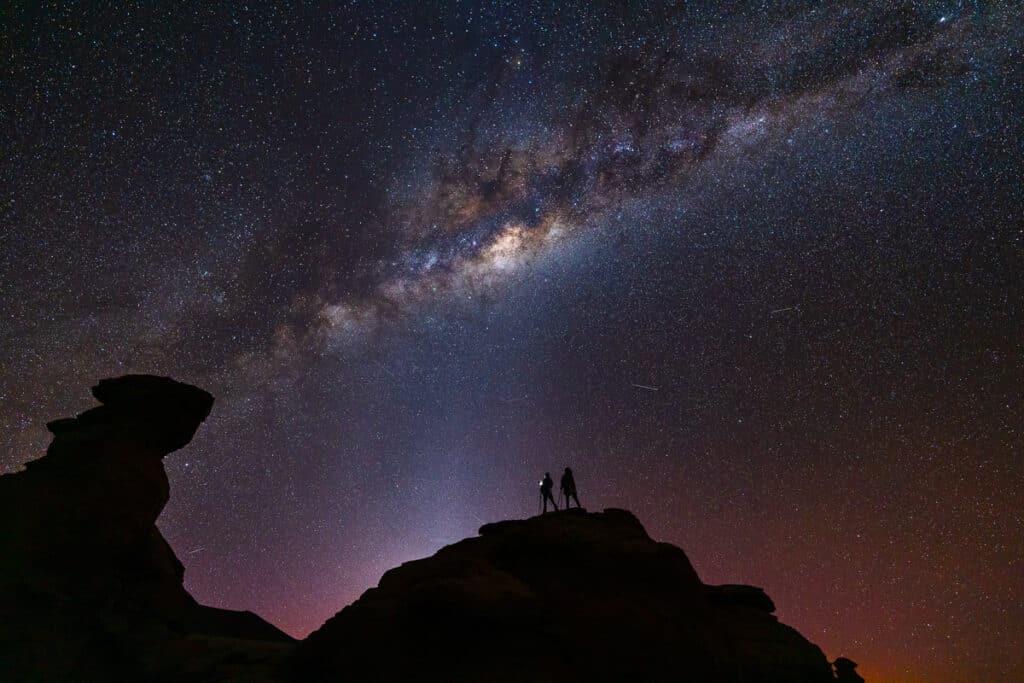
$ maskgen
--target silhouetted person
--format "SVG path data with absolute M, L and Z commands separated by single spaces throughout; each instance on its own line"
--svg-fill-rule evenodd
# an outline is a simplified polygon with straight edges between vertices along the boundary
M 545 473 L 544 479 L 540 482 L 540 491 L 543 503 L 543 513 L 546 513 L 547 509 L 547 504 L 549 499 L 555 511 L 559 510 L 557 504 L 552 495 L 553 481 L 550 476 L 550 473 Z
M 560 482 L 560 488 L 565 500 L 565 506 L 567 510 L 570 506 L 570 500 L 575 500 L 577 507 L 582 508 L 577 495 L 576 484 L 574 480 L 573 474 L 570 468 L 566 467 Z

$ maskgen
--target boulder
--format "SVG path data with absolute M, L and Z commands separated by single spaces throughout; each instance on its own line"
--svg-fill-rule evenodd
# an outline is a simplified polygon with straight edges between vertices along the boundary
M 706 586 L 705 588 L 708 599 L 717 605 L 726 606 L 732 605 L 757 609 L 769 614 L 775 611 L 775 604 L 762 588 L 744 585 L 726 584 L 728 585 Z
M 836 679 L 838 683 L 865 683 L 865 680 L 856 671 L 857 663 L 846 657 L 839 657 L 833 663 L 836 674 Z

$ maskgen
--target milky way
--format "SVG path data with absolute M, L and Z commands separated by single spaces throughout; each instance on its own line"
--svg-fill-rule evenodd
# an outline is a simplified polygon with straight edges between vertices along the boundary
M 375 582 L 385 569 L 473 533 L 481 523 L 535 513 L 537 476 L 572 465 L 585 507 L 630 507 L 655 537 L 684 547 L 704 581 L 761 584 L 779 605 L 779 615 L 834 657 L 851 656 L 869 681 L 1004 681 L 1024 678 L 1024 589 L 1021 438 L 1024 121 L 1023 16 L 1017 2 L 831 3 L 360 3 L 220 8 L 201 3 L 92 8 L 56 4 L 4 15 L 0 152 L 0 465 L 8 472 L 46 449 L 45 422 L 89 407 L 88 387 L 100 378 L 131 372 L 166 374 L 210 389 L 218 403 L 191 446 L 165 459 L 173 490 L 159 526 L 187 567 L 186 585 L 203 603 L 254 610 L 295 635 L 305 635 Z
M 424 186 L 395 211 L 387 227 L 399 229 L 403 248 L 380 282 L 367 295 L 325 303 L 315 313 L 314 336 L 319 341 L 342 340 L 404 314 L 419 303 L 446 296 L 471 301 L 502 284 L 505 277 L 597 221 L 600 213 L 669 184 L 685 192 L 686 179 L 707 157 L 752 155 L 810 120 L 856 113 L 859 103 L 941 83 L 950 75 L 970 76 L 978 47 L 1001 37 L 1013 18 L 1004 15 L 988 26 L 949 25 L 950 14 L 929 25 L 906 23 L 914 17 L 901 10 L 882 5 L 843 9 L 838 15 L 811 10 L 786 17 L 785 26 L 769 21 L 726 33 L 696 48 L 679 46 L 677 34 L 659 32 L 646 35 L 633 46 L 624 46 L 595 66 L 595 76 L 555 114 L 543 134 L 521 144 L 500 128 L 485 136 L 473 126 L 464 133 L 469 141 L 422 181 Z M 824 58 L 854 25 L 862 32 L 859 48 Z M 524 63 L 521 54 L 505 58 L 492 87 L 498 89 Z M 779 31 L 803 44 L 796 50 L 778 49 Z M 485 103 L 484 112 L 500 108 L 492 94 Z M 291 344 L 295 333 L 286 329 L 284 336 Z

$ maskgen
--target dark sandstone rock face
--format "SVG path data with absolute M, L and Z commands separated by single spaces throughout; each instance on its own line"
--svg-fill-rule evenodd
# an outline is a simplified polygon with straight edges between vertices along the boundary
M 44 457 L 27 464 L 24 471 L 0 477 L 0 657 L 0 680 L 62 681 L 122 680 L 124 676 L 155 680 L 167 672 L 171 657 L 197 647 L 184 638 L 188 634 L 283 642 L 291 639 L 254 614 L 200 607 L 182 586 L 184 568 L 154 524 L 169 497 L 169 486 L 161 458 L 187 444 L 211 410 L 214 398 L 204 390 L 163 377 L 131 375 L 102 381 L 91 391 L 101 405 L 76 416 L 47 424 L 54 437 Z
M 634 516 L 626 511 L 610 509 L 598 514 L 575 510 L 483 526 L 478 536 L 444 548 L 432 557 L 407 563 L 384 574 L 378 586 L 332 618 L 298 647 L 293 658 L 296 681 L 371 681 L 675 681 L 809 683 L 833 681 L 832 668 L 819 648 L 773 617 L 774 605 L 761 589 L 744 586 L 704 586 L 681 548 L 652 540 Z

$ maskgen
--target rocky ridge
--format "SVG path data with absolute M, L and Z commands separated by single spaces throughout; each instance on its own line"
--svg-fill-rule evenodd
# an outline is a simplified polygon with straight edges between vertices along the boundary
M 446 547 L 430 558 L 409 562 L 384 574 L 379 584 L 336 615 L 299 645 L 294 656 L 300 681 L 368 680 L 381 681 L 413 680 L 430 671 L 431 681 L 680 681 L 825 683 L 834 680 L 832 668 L 819 648 L 776 619 L 774 605 L 761 588 L 734 585 L 714 586 L 702 584 L 683 550 L 651 539 L 637 519 L 625 510 L 609 509 L 596 513 L 574 510 L 485 525 L 477 536 Z

